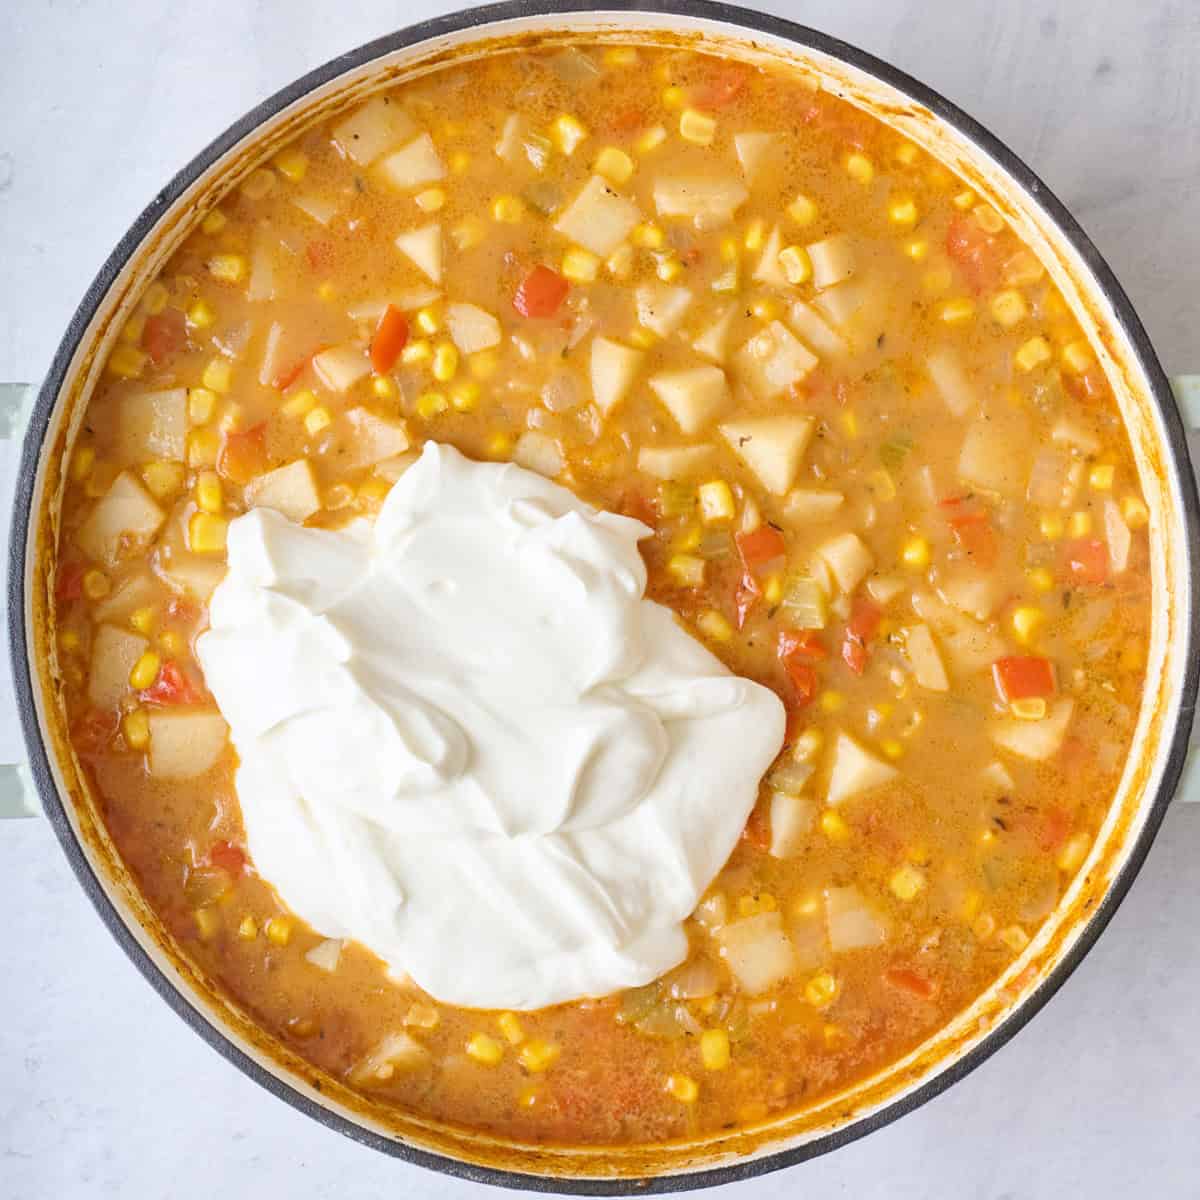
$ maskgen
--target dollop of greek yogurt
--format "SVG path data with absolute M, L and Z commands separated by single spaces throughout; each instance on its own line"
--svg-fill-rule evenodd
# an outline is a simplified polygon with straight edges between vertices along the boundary
M 326 937 L 355 939 L 442 1002 L 468 1007 L 530 1009 L 647 983 L 682 961 L 688 948 L 682 924 L 734 847 L 784 733 L 784 710 L 772 691 L 732 674 L 661 606 L 644 598 L 646 572 L 636 543 L 652 531 L 637 521 L 591 508 L 568 490 L 518 466 L 475 463 L 448 446 L 430 443 L 388 494 L 377 517 L 335 531 L 302 527 L 267 509 L 254 509 L 230 523 L 227 575 L 211 597 L 211 628 L 198 639 L 197 654 L 240 757 L 236 783 L 254 865 L 296 913 Z

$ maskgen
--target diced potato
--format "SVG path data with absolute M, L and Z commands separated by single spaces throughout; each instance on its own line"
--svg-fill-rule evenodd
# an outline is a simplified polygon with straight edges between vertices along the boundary
M 794 482 L 813 431 L 814 420 L 811 416 L 785 416 L 754 418 L 721 424 L 719 431 L 730 446 L 769 491 L 776 495 L 785 495 Z
M 347 316 L 354 321 L 365 321 L 374 324 L 382 317 L 389 305 L 403 312 L 408 312 L 435 304 L 441 297 L 442 293 L 438 289 L 425 285 L 418 285 L 398 290 L 383 298 L 362 301 L 347 307 Z
M 993 741 L 999 746 L 1023 758 L 1034 761 L 1045 761 L 1057 753 L 1061 746 L 1073 712 L 1073 700 L 1063 698 L 1051 705 L 1046 716 L 1039 720 L 1028 720 L 1017 718 L 1004 718 L 993 723 L 990 732 Z
M 117 476 L 105 496 L 100 499 L 76 533 L 76 542 L 89 558 L 111 567 L 119 561 L 123 544 L 144 545 L 154 536 L 165 518 L 163 511 L 139 481 L 127 470 Z
M 416 126 L 412 119 L 395 99 L 384 96 L 376 96 L 332 128 L 333 141 L 340 151 L 358 165 L 367 167 L 389 149 L 411 135 Z
M 824 893 L 828 939 L 834 954 L 881 945 L 887 938 L 888 926 L 883 916 L 867 903 L 856 886 L 826 888 Z
M 694 298 L 692 291 L 688 288 L 660 283 L 648 283 L 635 288 L 635 302 L 639 323 L 661 337 L 668 337 L 678 326 Z
M 352 1068 L 349 1076 L 353 1082 L 360 1085 L 387 1081 L 398 1071 L 408 1073 L 424 1069 L 432 1065 L 432 1057 L 428 1050 L 407 1033 L 395 1032 L 386 1035 L 379 1044 Z
M 1086 457 L 1097 455 L 1101 448 L 1100 439 L 1089 429 L 1076 419 L 1068 417 L 1061 417 L 1051 431 L 1051 441 L 1073 447 Z
M 337 212 L 337 206 L 324 198 L 313 195 L 298 194 L 290 196 L 290 201 L 293 206 L 323 226 L 328 226 Z
M 300 524 L 321 508 L 321 499 L 312 465 L 305 459 L 299 459 L 291 463 L 268 472 L 252 480 L 244 489 L 247 506 L 271 509 Z
M 820 354 L 831 358 L 844 355 L 848 349 L 846 342 L 825 320 L 812 306 L 801 300 L 797 300 L 791 306 L 788 319 L 791 328 Z
M 442 279 L 443 263 L 442 233 L 440 223 L 431 223 L 400 235 L 395 240 L 395 246 L 421 271 L 435 284 L 440 284 Z
M 826 562 L 839 588 L 847 595 L 851 594 L 873 567 L 874 561 L 872 553 L 859 536 L 852 532 L 846 532 L 826 541 L 817 548 L 817 555 Z
M 246 295 L 249 301 L 258 303 L 273 300 L 275 296 L 275 274 L 273 249 L 266 238 L 260 236 L 256 241 L 251 256 L 250 272 Z
M 338 393 L 344 393 L 371 371 L 370 361 L 362 346 L 354 344 L 343 344 L 329 348 L 312 357 L 312 366 L 318 378 L 327 389 Z
M 1011 796 L 1016 786 L 1009 772 L 999 760 L 995 760 L 981 769 L 979 777 L 986 796 L 990 799 L 1001 796 Z
M 732 176 L 660 176 L 655 182 L 653 191 L 656 210 L 660 216 L 671 217 L 702 218 L 709 228 L 729 222 L 737 210 L 748 199 L 749 191 L 742 181 Z
M 593 339 L 590 360 L 590 379 L 594 402 L 604 415 L 609 415 L 625 396 L 639 369 L 644 355 L 643 351 L 626 346 L 610 338 L 598 336 Z
M 851 797 L 874 789 L 888 783 L 899 776 L 897 769 L 868 752 L 854 739 L 844 732 L 839 732 L 833 751 L 833 761 L 826 800 L 828 806 L 837 807 Z
M 885 607 L 893 601 L 906 586 L 904 579 L 898 576 L 873 575 L 867 582 L 865 586 L 868 593 L 875 602 Z
M 961 418 L 978 408 L 978 400 L 962 366 L 956 355 L 951 350 L 942 350 L 929 355 L 926 361 L 926 368 L 936 390 L 953 417 Z
M 139 573 L 129 577 L 115 590 L 95 605 L 92 610 L 92 617 L 97 623 L 110 622 L 123 625 L 136 610 L 155 604 L 160 595 L 158 585 L 148 573 Z
M 812 285 L 819 290 L 829 288 L 850 278 L 855 272 L 855 257 L 852 241 L 845 235 L 834 235 L 820 241 L 809 244 L 807 250 L 812 266 Z
M 721 953 L 742 990 L 751 995 L 757 995 L 770 989 L 787 977 L 795 970 L 795 956 L 792 944 L 783 929 L 781 916 L 778 910 L 759 914 L 721 926 L 714 935 L 720 946 Z
M 344 943 L 342 939 L 325 939 L 304 954 L 306 961 L 324 971 L 331 973 L 336 971 L 339 963 Z
M 943 575 L 938 588 L 939 594 L 950 605 L 978 621 L 987 622 L 1005 596 L 1003 581 L 993 573 L 986 573 L 973 568 L 967 568 L 957 573 Z
M 562 471 L 565 463 L 559 443 L 553 438 L 546 434 L 534 431 L 526 431 L 519 438 L 513 451 L 513 461 L 519 465 L 549 478 L 554 478 Z
M 950 686 L 944 663 L 935 641 L 927 625 L 918 624 L 908 628 L 904 641 L 905 654 L 917 683 L 927 689 L 940 692 L 947 692 Z
M 445 314 L 446 326 L 455 345 L 463 355 L 470 355 L 497 346 L 501 340 L 501 327 L 496 317 L 482 308 L 468 303 L 451 303 L 446 305 Z
M 818 360 L 791 332 L 782 322 L 776 320 L 751 337 L 734 355 L 734 363 L 740 377 L 763 399 L 771 399 L 803 380 L 818 364 Z
M 867 305 L 872 293 L 864 281 L 854 281 L 829 288 L 816 297 L 814 303 L 821 313 L 830 323 L 853 343 L 850 331 L 859 327 L 864 314 L 874 310 Z
M 731 304 L 724 307 L 693 341 L 692 348 L 697 352 L 718 363 L 725 363 L 728 341 L 736 311 L 736 306 Z
M 150 741 L 148 766 L 150 774 L 157 778 L 175 780 L 194 778 L 205 773 L 215 765 L 224 752 L 228 737 L 228 727 L 221 714 L 209 711 L 185 709 L 149 713 Z
M 412 190 L 445 178 L 446 171 L 429 133 L 423 133 L 399 150 L 389 155 L 380 162 L 379 169 L 391 185 L 402 190 Z
M 911 596 L 914 610 L 935 632 L 956 670 L 968 674 L 988 668 L 994 660 L 1006 653 L 1004 640 L 970 617 L 947 604 L 930 592 L 918 591 Z
M 1033 461 L 1027 486 L 1026 498 L 1030 504 L 1043 509 L 1059 508 L 1069 503 L 1074 491 L 1070 481 L 1070 462 L 1067 452 L 1044 447 L 1037 454 Z
M 776 287 L 787 287 L 789 282 L 779 259 L 780 252 L 783 248 L 783 241 L 779 226 L 775 225 L 772 229 L 767 239 L 758 263 L 753 274 L 754 281 Z
M 93 706 L 105 712 L 113 711 L 130 689 L 129 678 L 135 664 L 149 646 L 147 639 L 131 631 L 109 624 L 100 624 L 96 629 L 92 642 L 91 658 L 87 684 L 88 699 Z
M 748 131 L 733 135 L 733 139 L 735 152 L 747 183 L 753 185 L 754 179 L 779 147 L 779 134 L 767 132 Z
M 273 386 L 274 380 L 281 375 L 284 370 L 290 368 L 298 358 L 300 352 L 295 344 L 295 335 L 289 335 L 284 325 L 277 321 L 271 324 L 265 340 L 263 358 L 258 374 L 258 383 L 265 387 Z
M 174 590 L 204 603 L 208 602 L 213 592 L 225 576 L 226 568 L 224 563 L 192 554 L 184 549 L 168 557 L 162 556 L 159 560 L 159 570 L 167 584 Z
M 714 447 L 710 445 L 684 447 L 643 447 L 639 450 L 637 464 L 639 470 L 655 478 L 666 480 L 686 479 L 696 476 L 708 468 L 714 453 Z
M 407 426 L 404 421 L 393 421 L 382 418 L 362 407 L 348 409 L 343 417 L 350 428 L 350 435 L 345 444 L 346 454 L 339 458 L 339 462 L 352 469 L 372 466 L 382 461 L 403 453 L 409 449 L 410 439 Z
M 976 420 L 968 427 L 958 461 L 957 472 L 960 480 L 971 487 L 1012 499 L 1021 499 L 1025 493 L 1030 436 L 1028 426 L 1019 414 Z
M 799 854 L 805 849 L 814 823 L 815 813 L 813 802 L 809 798 L 777 790 L 772 796 L 770 804 L 770 823 L 771 835 L 770 854 L 775 857 L 786 858 Z
M 729 392 L 724 372 L 718 367 L 705 365 L 693 368 L 659 373 L 648 380 L 649 387 L 668 410 L 684 433 L 698 434 L 727 403 Z
M 783 503 L 781 514 L 786 521 L 797 523 L 816 523 L 829 520 L 841 509 L 844 503 L 844 496 L 841 492 L 810 489 L 795 489 L 788 493 Z
M 183 461 L 188 422 L 187 388 L 176 388 L 169 390 L 131 394 L 121 397 L 119 409 L 119 457 L 125 463 L 143 462 L 148 459 Z
M 1121 574 L 1127 569 L 1132 540 L 1132 535 L 1117 503 L 1111 497 L 1106 497 L 1104 503 L 1104 522 L 1108 549 L 1110 569 L 1115 574 Z
M 593 175 L 559 217 L 553 227 L 571 241 L 604 258 L 611 254 L 626 238 L 642 216 L 633 202 L 617 193 L 601 176 Z

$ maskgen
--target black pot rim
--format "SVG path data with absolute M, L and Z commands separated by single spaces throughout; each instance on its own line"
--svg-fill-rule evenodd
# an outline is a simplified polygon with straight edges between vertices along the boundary
M 114 280 L 164 213 L 212 163 L 282 109 L 335 78 L 370 61 L 426 40 L 498 21 L 593 12 L 662 14 L 720 22 L 828 54 L 885 82 L 920 103 L 983 150 L 1033 196 L 1085 262 L 1130 341 L 1160 412 L 1170 453 L 1180 484 L 1187 545 L 1200 547 L 1200 513 L 1182 425 L 1167 380 L 1143 326 L 1111 269 L 1070 213 L 1038 176 L 994 135 L 939 94 L 884 61 L 838 39 L 778 17 L 711 0 L 510 0 L 442 16 L 373 40 L 314 69 L 258 105 L 207 146 L 154 197 L 107 259 L 72 317 L 35 402 L 24 443 L 13 513 L 7 598 L 13 674 L 31 774 L 56 835 L 75 874 L 107 928 L 148 982 L 177 1014 L 218 1053 L 274 1095 L 331 1129 L 394 1157 L 459 1178 L 537 1192 L 600 1196 L 674 1192 L 726 1184 L 771 1172 L 825 1154 L 882 1127 L 931 1100 L 985 1061 L 1032 1019 L 1070 976 L 1109 922 L 1142 866 L 1183 770 L 1200 667 L 1200 553 L 1193 551 L 1187 570 L 1191 602 L 1185 646 L 1175 651 L 1186 655 L 1180 720 L 1172 735 L 1163 775 L 1142 827 L 1119 872 L 1069 952 L 1028 997 L 970 1051 L 913 1090 L 868 1115 L 805 1144 L 717 1167 L 644 1179 L 567 1178 L 529 1174 L 476 1165 L 410 1146 L 369 1129 L 320 1105 L 250 1057 L 185 998 L 125 924 L 85 856 L 56 787 L 37 719 L 33 679 L 28 660 L 25 603 L 28 540 L 36 472 L 55 403 L 78 345 Z

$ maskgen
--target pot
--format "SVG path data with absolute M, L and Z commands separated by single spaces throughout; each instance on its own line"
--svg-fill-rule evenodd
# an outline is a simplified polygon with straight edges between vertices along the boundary
M 818 1156 L 886 1124 L 939 1093 L 998 1049 L 1044 1005 L 1100 935 L 1139 869 L 1184 771 L 1200 666 L 1200 516 L 1181 416 L 1144 330 L 1112 272 L 1071 216 L 1024 163 L 955 106 L 890 66 L 830 37 L 769 16 L 700 0 L 614 0 L 601 11 L 580 0 L 515 0 L 419 24 L 346 54 L 293 83 L 235 124 L 168 183 L 116 247 L 75 313 L 40 391 L 0 391 L 0 438 L 24 437 L 11 537 L 7 596 L 13 675 L 28 764 L 0 767 L 0 812 L 44 809 L 81 884 L 112 933 L 159 994 L 212 1046 L 276 1096 L 350 1137 L 397 1157 L 480 1182 L 583 1195 L 667 1191 L 731 1182 Z M 1154 615 L 1144 702 L 1135 738 L 1112 808 L 1086 863 L 1037 937 L 1001 978 L 963 1013 L 900 1061 L 810 1109 L 692 1142 L 616 1148 L 521 1145 L 415 1116 L 398 1116 L 357 1095 L 272 1041 L 193 964 L 152 914 L 110 842 L 70 748 L 55 700 L 54 640 L 49 622 L 57 516 L 64 468 L 95 380 L 139 293 L 205 210 L 309 123 L 350 107 L 372 91 L 453 62 L 509 47 L 618 39 L 698 48 L 753 62 L 790 66 L 875 115 L 952 167 L 1038 252 L 1106 369 L 1128 428 L 1150 514 Z M 1190 380 L 1179 387 L 1181 400 L 1200 416 L 1200 385 Z

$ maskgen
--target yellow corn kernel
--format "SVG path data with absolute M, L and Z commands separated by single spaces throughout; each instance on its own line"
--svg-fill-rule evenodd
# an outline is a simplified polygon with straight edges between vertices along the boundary
M 1005 328 L 1011 328 L 1020 323 L 1028 314 L 1028 307 L 1022 294 L 1014 289 L 1006 289 L 997 293 L 991 302 L 991 313 L 995 320 Z
M 215 514 L 222 512 L 224 505 L 222 487 L 219 476 L 213 471 L 204 471 L 199 473 L 195 486 L 196 501 L 200 509 L 206 513 Z
M 439 211 L 444 207 L 446 200 L 446 194 L 443 189 L 434 187 L 421 191 L 414 198 L 414 202 L 421 211 L 429 213 Z
M 666 1089 L 670 1095 L 680 1102 L 686 1104 L 694 1103 L 699 1094 L 699 1085 L 690 1077 L 683 1074 L 671 1074 L 666 1081 Z
M 244 916 L 239 924 L 237 932 L 239 939 L 246 941 L 253 941 L 257 936 L 259 931 L 257 922 L 252 915 L 248 914 Z
M 1111 464 L 1097 464 L 1090 469 L 1089 476 L 1089 484 L 1092 489 L 1102 491 L 1111 491 L 1115 480 L 1115 466 Z
M 149 744 L 150 734 L 148 716 L 144 709 L 138 708 L 125 714 L 121 723 L 122 732 L 128 746 L 134 750 L 145 750 Z
M 1041 516 L 1039 524 L 1041 535 L 1048 540 L 1056 540 L 1062 537 L 1065 531 L 1065 526 L 1062 516 L 1056 513 L 1046 513 Z
M 916 867 L 909 863 L 905 863 L 895 870 L 889 880 L 889 888 L 898 899 L 904 902 L 910 902 L 924 889 L 926 882 L 924 874 Z
M 383 503 L 392 486 L 388 480 L 380 477 L 375 477 L 365 481 L 357 487 L 356 496 L 359 501 L 373 507 Z
M 511 454 L 513 447 L 513 439 L 509 435 L 502 432 L 498 432 L 489 436 L 485 446 L 485 454 L 492 459 L 501 459 L 506 458 Z
M 907 242 L 904 247 L 904 253 L 915 262 L 923 261 L 927 257 L 929 249 L 929 243 L 923 239 L 915 239 Z
M 138 659 L 131 670 L 129 680 L 131 688 L 140 691 L 151 687 L 157 678 L 161 664 L 160 656 L 156 652 L 147 650 Z
M 130 626 L 147 637 L 152 633 L 158 621 L 158 610 L 152 606 L 144 606 L 136 609 L 130 614 Z
M 904 756 L 905 749 L 904 745 L 898 740 L 894 738 L 885 738 L 880 744 L 880 748 L 884 755 L 889 759 L 896 760 Z
M 788 206 L 786 211 L 793 221 L 800 226 L 809 226 L 816 220 L 818 213 L 818 207 L 812 199 L 802 194 L 796 197 Z
M 580 283 L 590 283 L 596 279 L 601 263 L 600 257 L 587 250 L 573 245 L 565 251 L 561 264 L 561 272 L 564 277 L 573 282 Z
M 968 189 L 954 195 L 952 203 L 961 210 L 968 210 L 973 207 L 976 201 L 975 193 Z
M 207 235 L 213 235 L 221 231 L 227 223 L 227 219 L 223 213 L 219 210 L 214 209 L 205 216 L 201 222 L 200 227 L 202 232 Z
M 523 1045 L 518 1054 L 520 1065 L 527 1071 L 531 1073 L 541 1073 L 550 1068 L 560 1055 L 560 1049 L 558 1045 L 535 1038 Z
M 473 249 L 481 243 L 486 235 L 486 227 L 480 219 L 474 216 L 470 216 L 465 218 L 451 230 L 450 236 L 459 252 Z
M 616 147 L 607 146 L 600 151 L 593 164 L 593 171 L 619 186 L 627 182 L 635 170 L 635 163 L 628 154 Z
M 738 271 L 736 266 L 730 268 L 713 280 L 710 286 L 713 291 L 722 294 L 735 293 L 738 289 Z
M 158 637 L 157 642 L 161 650 L 173 657 L 178 657 L 184 653 L 186 649 L 185 641 L 179 633 L 169 630 L 165 630 Z
M 328 303 L 337 298 L 338 292 L 336 285 L 330 280 L 326 280 L 319 284 L 316 290 L 317 297 L 322 301 Z
M 1047 567 L 1039 567 L 1028 570 L 1027 577 L 1036 591 L 1045 593 L 1051 591 L 1055 588 L 1055 580 L 1052 572 Z
M 577 148 L 589 135 L 587 128 L 575 117 L 569 114 L 561 114 L 552 123 L 550 134 L 551 138 L 563 154 L 571 156 Z
M 689 553 L 697 549 L 701 544 L 703 535 L 700 526 L 693 524 L 679 534 L 674 541 L 673 548 L 677 551 Z
M 243 427 L 243 411 L 241 405 L 235 402 L 228 402 L 223 407 L 217 421 L 217 426 L 220 431 L 227 434 L 237 431 Z
M 969 923 L 974 921 L 978 916 L 982 906 L 982 896 L 978 891 L 969 890 L 963 898 L 959 911 L 963 920 Z
M 852 179 L 861 184 L 865 185 L 872 182 L 875 172 L 873 163 L 868 157 L 860 152 L 854 152 L 847 156 L 844 163 L 845 169 Z
M 656 125 L 649 128 L 639 135 L 634 144 L 634 148 L 637 153 L 644 155 L 650 153 L 664 142 L 667 137 L 667 130 L 661 125 Z
M 429 420 L 433 419 L 446 411 L 449 406 L 445 396 L 435 391 L 426 391 L 419 396 L 416 402 L 416 412 L 422 419 Z
M 736 507 L 732 491 L 728 483 L 723 480 L 714 480 L 700 485 L 698 492 L 701 519 L 707 524 L 716 524 L 731 520 L 736 514 Z
M 827 971 L 822 971 L 811 978 L 805 986 L 805 998 L 814 1008 L 823 1008 L 828 1006 L 836 997 L 838 989 L 837 981 L 832 974 Z
M 322 498 L 323 507 L 331 511 L 336 511 L 346 508 L 354 501 L 354 491 L 346 483 L 337 483 L 330 486 L 325 492 Z
M 468 370 L 473 378 L 479 380 L 487 380 L 494 375 L 499 366 L 499 358 L 494 350 L 485 350 L 472 355 L 468 360 Z
M 526 212 L 526 207 L 523 200 L 514 195 L 505 194 L 497 197 L 493 200 L 491 211 L 494 220 L 503 223 L 518 223 L 524 219 Z
M 220 913 L 213 906 L 207 906 L 194 911 L 194 917 L 198 933 L 202 940 L 210 940 L 219 932 L 221 925 Z
M 159 281 L 155 280 L 147 288 L 142 298 L 141 306 L 148 315 L 158 315 L 163 311 L 169 298 L 169 293 L 166 287 Z
M 607 48 L 603 53 L 602 60 L 605 66 L 612 67 L 625 67 L 635 65 L 638 61 L 638 55 L 636 49 L 630 46 L 616 46 Z
M 407 365 L 414 365 L 427 362 L 432 358 L 432 346 L 428 339 L 422 338 L 408 343 L 401 352 L 401 362 Z
M 332 424 L 333 418 L 328 408 L 323 405 L 316 405 L 309 410 L 304 417 L 304 427 L 309 436 L 316 437 Z
M 63 629 L 59 635 L 59 645 L 61 650 L 66 653 L 73 653 L 79 651 L 82 647 L 82 639 L 77 631 L 70 629 Z
M 125 323 L 120 332 L 119 336 L 122 341 L 136 346 L 140 343 L 145 327 L 145 316 L 141 314 L 136 314 Z
M 736 264 L 740 259 L 740 249 L 736 238 L 730 235 L 725 235 L 720 239 L 719 248 L 720 259 L 725 263 Z
M 976 205 L 973 211 L 973 217 L 976 222 L 986 233 L 994 235 L 1000 233 L 1004 227 L 1004 220 L 994 208 L 987 204 Z
M 1025 720 L 1042 720 L 1046 714 L 1046 700 L 1041 697 L 1033 697 L 1010 701 L 1010 710 L 1015 717 Z
M 748 226 L 743 238 L 743 244 L 746 249 L 753 252 L 761 250 L 765 242 L 766 230 L 766 222 L 761 218 L 755 218 Z
M 432 306 L 427 306 L 417 311 L 414 317 L 414 325 L 422 334 L 431 335 L 438 333 L 442 328 L 442 319 L 438 310 Z
M 263 199 L 274 190 L 276 183 L 276 177 L 269 171 L 264 168 L 258 168 L 242 183 L 240 191 L 251 200 Z
M 309 413 L 317 405 L 317 397 L 310 389 L 301 389 L 288 398 L 281 407 L 282 414 L 291 418 L 300 418 Z
M 503 1057 L 503 1047 L 497 1040 L 482 1032 L 476 1032 L 469 1039 L 465 1047 L 467 1055 L 482 1065 L 495 1066 L 499 1064 Z
M 1000 930 L 998 936 L 1007 947 L 1015 953 L 1019 953 L 1027 947 L 1030 940 L 1024 929 L 1017 925 L 1013 925 Z
M 631 274 L 634 262 L 634 252 L 632 246 L 627 243 L 621 243 L 609 256 L 605 263 L 605 267 L 615 278 L 623 280 L 628 278 Z
M 691 588 L 697 588 L 703 585 L 704 580 L 706 564 L 704 559 L 688 554 L 675 554 L 667 561 L 667 569 L 678 585 Z
M 204 370 L 202 377 L 202 383 L 203 387 L 215 393 L 223 395 L 229 392 L 232 380 L 232 368 L 230 363 L 223 359 L 215 358 L 209 361 Z
M 931 549 L 930 544 L 926 538 L 919 536 L 907 538 L 902 548 L 900 557 L 903 564 L 910 569 L 917 570 L 924 570 L 929 567 L 931 560 Z
M 436 1007 L 418 1002 L 411 1005 L 404 1019 L 404 1025 L 429 1030 L 436 1028 L 440 1023 L 440 1013 Z
M 283 916 L 271 917 L 266 924 L 265 931 L 267 938 L 275 945 L 281 947 L 286 946 L 290 941 L 293 929 L 293 923 L 290 918 Z
M 188 389 L 188 418 L 191 425 L 202 426 L 211 421 L 216 411 L 217 395 L 213 390 L 205 387 L 195 387 Z
M 717 123 L 713 117 L 694 109 L 688 108 L 681 113 L 679 124 L 679 135 L 687 142 L 704 147 L 711 146 L 715 138 Z
M 634 245 L 642 249 L 655 250 L 662 249 L 666 242 L 666 235 L 660 227 L 652 223 L 641 223 L 634 227 L 630 236 Z
M 844 707 L 845 701 L 845 697 L 841 692 L 834 690 L 825 690 L 820 694 L 819 705 L 822 710 L 830 713 L 839 711 Z
M 797 762 L 808 762 L 813 760 L 819 752 L 824 742 L 824 737 L 819 729 L 810 728 L 806 730 L 797 737 L 793 745 L 792 751 L 793 757 Z
M 853 438 L 857 438 L 860 434 L 860 427 L 857 415 L 853 410 L 846 410 L 841 415 L 841 423 L 846 436 Z
M 1071 514 L 1068 526 L 1068 532 L 1072 538 L 1082 538 L 1090 535 L 1093 528 L 1093 520 L 1091 515 L 1088 511 L 1079 510 Z
M 777 573 L 769 576 L 765 581 L 763 587 L 763 597 L 769 608 L 774 608 L 782 602 L 783 596 L 783 586 L 782 577 Z
M 627 340 L 636 347 L 642 349 L 648 349 L 654 346 L 658 339 L 654 332 L 642 326 L 638 326 L 627 335 Z
M 141 468 L 142 479 L 149 491 L 158 499 L 165 499 L 177 493 L 183 485 L 186 470 L 181 463 L 166 461 L 151 461 Z M 192 455 L 191 439 L 189 434 L 188 444 L 190 461 Z M 215 447 L 212 454 L 215 463 Z
M 472 412 L 477 408 L 481 390 L 478 383 L 473 380 L 463 380 L 453 386 L 450 390 L 450 402 L 455 409 L 460 412 Z
M 1045 614 L 1040 608 L 1029 606 L 1018 606 L 1013 612 L 1011 620 L 1014 635 L 1019 643 L 1025 646 L 1031 645 L 1036 636 L 1038 630 L 1045 619 Z
M 189 548 L 195 553 L 208 554 L 216 554 L 223 553 L 225 549 L 228 522 L 222 517 L 202 511 L 193 514 L 189 520 L 188 531 Z
M 906 166 L 912 166 L 918 161 L 919 155 L 919 150 L 912 142 L 904 141 L 897 146 L 894 152 L 894 158 L 897 163 Z
M 497 1019 L 497 1024 L 505 1039 L 512 1045 L 518 1045 L 525 1039 L 525 1033 L 520 1021 L 516 1014 L 511 1012 L 504 1012 Z
M 700 1039 L 701 1060 L 706 1070 L 713 1071 L 725 1070 L 729 1065 L 731 1057 L 729 1036 L 725 1029 L 709 1029 L 702 1033 Z
M 1063 347 L 1060 358 L 1063 368 L 1071 374 L 1081 374 L 1088 370 L 1095 362 L 1090 347 L 1085 340 L 1075 340 Z
M 682 273 L 683 267 L 679 260 L 673 256 L 661 258 L 656 267 L 655 272 L 658 278 L 665 282 L 670 282 L 677 278 Z
M 1019 347 L 1014 356 L 1014 363 L 1022 370 L 1028 372 L 1052 359 L 1052 350 L 1046 339 L 1040 335 L 1029 339 Z
M 442 341 L 435 347 L 432 360 L 432 373 L 435 379 L 440 382 L 448 382 L 453 379 L 458 370 L 459 360 L 459 353 L 454 344 L 448 341 Z
M 1091 836 L 1084 831 L 1071 836 L 1062 847 L 1057 857 L 1056 862 L 1059 869 L 1065 872 L 1072 873 L 1080 867 L 1086 857 L 1091 845 Z
M 808 282 L 812 276 L 812 266 L 807 250 L 803 247 L 796 245 L 791 245 L 784 248 L 778 256 L 778 261 L 789 283 L 796 285 Z
M 386 400 L 396 398 L 396 387 L 392 379 L 385 375 L 374 374 L 371 379 L 371 391 L 377 398 Z
M 222 282 L 234 284 L 242 282 L 246 278 L 248 267 L 246 257 L 240 254 L 224 253 L 215 255 L 207 262 L 207 269 L 212 277 Z
M 670 85 L 662 92 L 661 99 L 663 106 L 669 109 L 682 109 L 687 100 L 687 94 L 685 89 L 677 85 Z
M 979 941 L 987 941 L 995 931 L 996 925 L 995 919 L 990 913 L 982 913 L 972 922 L 972 930 Z
M 949 324 L 957 324 L 965 322 L 973 318 L 976 311 L 976 306 L 974 301 L 966 297 L 959 297 L 947 301 L 941 306 L 940 317 L 943 322 Z
M 101 570 L 97 568 L 91 568 L 84 573 L 82 580 L 82 588 L 85 595 L 92 600 L 99 600 L 108 595 L 111 590 L 111 583 L 107 575 Z
M 727 618 L 719 611 L 710 609 L 703 612 L 697 617 L 696 624 L 701 633 L 713 641 L 726 642 L 733 637 L 733 629 Z
M 1144 528 L 1149 520 L 1149 513 L 1147 507 L 1139 497 L 1132 495 L 1126 495 L 1121 502 L 1121 510 L 1123 518 L 1131 530 L 1138 530 Z
M 916 224 L 919 217 L 919 212 L 912 196 L 894 196 L 889 201 L 887 208 L 887 214 L 890 221 L 902 228 L 910 229 Z
M 108 359 L 107 366 L 109 373 L 121 378 L 136 378 L 141 376 L 147 361 L 147 355 L 133 345 L 123 344 L 117 346 L 112 352 Z
M 820 820 L 820 826 L 823 833 L 831 842 L 844 842 L 849 839 L 851 832 L 849 826 L 837 811 L 833 809 L 826 809 L 822 814 Z
M 299 182 L 305 176 L 309 162 L 308 157 L 302 152 L 293 148 L 283 151 L 274 158 L 274 165 L 281 174 L 291 182 Z
M 83 482 L 91 472 L 96 460 L 96 452 L 94 446 L 85 443 L 77 448 L 72 457 L 69 470 L 70 478 L 77 483 Z

